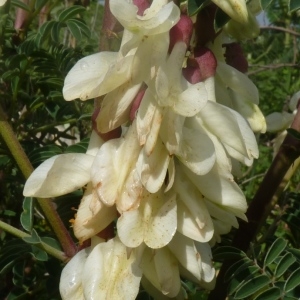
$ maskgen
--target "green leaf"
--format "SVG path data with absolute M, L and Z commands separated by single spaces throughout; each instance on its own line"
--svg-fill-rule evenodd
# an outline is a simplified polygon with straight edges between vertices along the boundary
M 41 241 L 58 250 L 62 250 L 62 249 L 59 243 L 56 239 L 49 237 L 41 237 Z
M 216 16 L 214 22 L 214 28 L 216 32 L 220 30 L 224 25 L 228 23 L 228 20 L 229 22 L 231 18 L 223 11 L 219 8 L 218 8 L 216 12 Z
M 11 269 L 11 268 L 16 262 L 16 261 L 24 259 L 25 255 L 29 252 L 30 248 L 30 246 L 20 239 L 13 239 L 1 247 L 0 266 L 0 275 L 4 274 Z
M 78 42 L 81 41 L 82 37 L 82 33 L 80 29 L 80 28 L 77 23 L 70 21 L 68 21 L 67 24 L 67 26 L 71 33 Z
M 75 17 L 79 14 L 85 12 L 86 9 L 82 6 L 74 5 L 62 11 L 59 16 L 58 19 L 60 22 L 64 22 L 70 19 Z
M 42 261 L 47 261 L 48 259 L 48 254 L 43 250 L 33 245 L 32 244 L 32 249 L 31 253 L 37 260 Z
M 253 261 L 246 257 L 232 264 L 228 269 L 224 277 L 224 281 L 226 282 L 230 280 L 244 270 L 250 266 L 253 265 Z
M 235 295 L 234 299 L 245 299 L 250 296 L 257 292 L 266 286 L 271 283 L 271 279 L 268 276 L 264 275 L 259 275 L 245 282 L 237 291 Z
M 289 11 L 292 12 L 293 12 L 299 9 L 300 7 L 300 1 L 298 0 L 289 0 Z
M 298 249 L 292 248 L 288 248 L 287 251 L 293 254 L 297 259 L 298 260 L 300 261 L 300 250 Z
M 300 275 L 300 268 L 298 268 L 292 273 L 286 281 L 284 288 L 285 293 L 286 293 L 292 290 L 296 287 L 300 285 L 300 279 L 299 281 Z
M 14 287 L 9 293 L 7 297 L 6 296 L 6 300 L 17 300 L 26 299 L 28 295 L 26 291 L 25 292 L 24 288 L 16 287 Z
M 256 274 L 261 270 L 256 266 L 250 266 L 242 271 L 231 279 L 228 285 L 228 293 L 229 295 L 233 295 L 250 277 L 250 279 L 254 278 L 255 274 Z
M 288 269 L 296 260 L 296 258 L 291 253 L 287 253 L 282 257 L 281 258 L 276 267 L 274 275 L 276 278 L 280 278 Z
M 203 6 L 203 5 L 207 3 L 209 1 L 203 0 L 188 0 L 187 7 L 189 17 L 190 16 L 192 16 L 196 14 Z
M 18 76 L 20 72 L 18 68 L 15 68 L 15 69 L 7 71 L 2 74 L 2 79 L 5 80 L 10 80 L 17 76 L 17 74 Z
M 51 37 L 54 42 L 58 44 L 59 42 L 60 29 L 66 26 L 62 23 L 58 22 L 56 22 L 53 26 L 51 30 Z
M 71 19 L 66 22 L 68 28 L 77 41 L 79 41 L 82 39 L 83 35 L 87 37 L 91 36 L 90 35 L 90 33 L 89 29 L 85 23 L 78 19 Z
M 35 38 L 35 41 L 38 47 L 41 47 L 44 42 L 46 41 L 49 36 L 54 25 L 55 23 L 56 25 L 56 21 L 52 20 L 44 23 L 39 29 L 38 33 Z
M 86 153 L 88 147 L 88 143 L 89 143 L 88 139 L 85 139 L 76 144 L 69 146 L 65 151 L 65 153 Z
M 55 145 L 48 145 L 41 148 L 38 148 L 34 150 L 28 155 L 30 160 L 34 167 L 36 167 L 44 161 L 49 158 L 54 156 L 55 155 L 62 154 L 62 150 L 59 146 Z
M 41 10 L 44 5 L 45 7 L 45 4 L 50 0 L 36 0 L 35 5 L 35 10 Z
M 233 259 L 232 260 L 236 259 L 237 260 L 247 256 L 246 255 L 242 250 L 229 246 L 221 246 L 214 250 L 213 255 L 213 259 L 216 261 L 221 261 L 229 259 Z
M 20 221 L 22 225 L 25 230 L 30 232 L 32 230 L 33 224 L 33 202 L 34 202 L 33 198 L 29 197 L 25 197 L 23 203 L 23 211 L 21 214 Z
M 22 238 L 24 242 L 25 241 L 26 243 L 33 244 L 40 244 L 41 242 L 41 240 L 39 236 L 35 230 L 36 229 L 32 229 L 31 234 L 31 236 L 30 237 L 26 237 Z
M 30 12 L 30 7 L 28 5 L 21 1 L 17 0 L 11 0 L 11 4 L 17 7 L 22 8 L 22 9 L 27 11 Z
M 286 247 L 287 243 L 287 241 L 282 238 L 279 238 L 275 240 L 268 251 L 264 260 L 264 266 L 266 266 L 272 263 L 281 253 Z
M 280 299 L 281 293 L 280 289 L 277 287 L 272 287 L 267 290 L 263 292 L 253 299 L 256 300 L 276 300 Z
M 16 216 L 16 212 L 9 210 L 5 209 L 7 210 L 2 211 L 2 214 L 5 216 L 12 217 Z
M 287 293 L 285 295 L 283 299 L 286 300 L 288 299 L 299 300 L 300 291 L 300 287 L 299 285 L 297 286 L 293 289 Z

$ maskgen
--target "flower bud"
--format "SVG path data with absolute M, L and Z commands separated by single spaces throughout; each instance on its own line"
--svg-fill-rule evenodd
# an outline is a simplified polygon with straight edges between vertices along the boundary
M 179 20 L 177 24 L 173 27 L 171 28 L 170 33 L 170 39 L 169 52 L 171 52 L 174 46 L 177 42 L 182 41 L 186 44 L 187 47 L 189 47 L 191 38 L 193 31 L 193 23 L 191 19 L 186 15 L 181 15 Z
M 144 88 L 142 87 L 138 93 L 133 101 L 130 111 L 130 120 L 133 121 L 135 119 L 136 115 L 136 113 L 144 96 L 146 90 L 145 86 Z
M 140 16 L 143 16 L 145 10 L 149 8 L 150 6 L 149 2 L 146 0 L 133 0 L 133 4 L 138 7 L 138 12 L 136 13 Z
M 214 55 L 211 50 L 205 47 L 200 46 L 195 49 L 194 54 L 194 58 L 189 58 L 187 62 L 187 68 L 183 69 L 183 74 L 186 79 L 187 80 L 191 83 L 195 83 L 203 81 L 215 75 L 217 65 L 217 61 Z

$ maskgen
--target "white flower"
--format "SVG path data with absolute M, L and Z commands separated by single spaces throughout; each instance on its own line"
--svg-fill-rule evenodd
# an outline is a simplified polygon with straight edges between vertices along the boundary
M 117 139 L 113 139 L 106 142 L 99 150 L 91 169 L 91 174 L 93 186 L 96 190 L 101 201 L 108 206 L 112 206 L 116 204 L 117 208 L 120 212 L 129 210 L 139 206 L 140 199 L 143 187 L 140 180 L 136 167 L 136 163 L 141 149 L 137 139 L 137 135 L 135 126 L 131 126 L 128 130 L 125 135 Z
M 266 124 L 265 119 L 258 107 L 259 101 L 259 96 L 258 91 L 256 87 L 250 79 L 244 74 L 232 67 L 223 62 L 218 62 L 218 65 L 216 75 L 216 97 L 220 103 L 230 107 L 240 113 L 249 123 L 253 131 L 265 133 L 266 129 Z
M 158 193 L 152 194 L 144 190 L 139 208 L 132 210 L 123 212 L 117 223 L 117 228 L 120 239 L 127 247 L 133 248 L 139 246 L 143 241 L 149 248 L 161 248 L 168 244 L 172 239 L 176 231 L 177 225 L 177 207 L 174 194 L 166 194 L 161 191 Z
M 42 163 L 31 175 L 28 179 L 24 188 L 24 196 L 32 196 L 44 198 L 60 196 L 74 191 L 87 185 L 86 189 L 76 214 L 73 224 L 74 234 L 80 241 L 84 241 L 100 232 L 112 222 L 116 218 L 117 214 L 116 208 L 105 206 L 98 197 L 96 190 L 92 188 L 91 179 L 91 170 L 98 149 L 103 142 L 94 131 L 86 154 L 71 153 L 54 156 Z
M 86 260 L 90 252 L 90 248 L 85 248 L 77 253 L 67 264 L 62 271 L 61 276 L 59 287 L 60 293 L 63 300 L 73 299 L 84 300 L 82 285 L 82 274 Z
M 142 271 L 139 266 L 141 254 L 144 248 L 133 250 L 129 255 L 125 246 L 116 238 L 112 239 L 107 242 L 103 242 L 100 238 L 93 237 L 91 246 L 77 253 L 65 267 L 61 274 L 60 287 L 60 292 L 63 299 L 123 299 L 134 300 L 139 290 L 140 279 L 142 275 Z
M 73 222 L 73 226 L 74 234 L 79 241 L 84 241 L 94 236 L 100 232 L 108 226 L 112 222 L 117 218 L 117 211 L 115 207 L 111 207 L 104 205 L 102 201 L 99 198 L 96 190 L 92 188 L 92 184 L 89 182 L 82 198 L 76 214 L 75 219 Z
M 0 6 L 3 6 L 6 2 L 8 0 L 0 0 Z

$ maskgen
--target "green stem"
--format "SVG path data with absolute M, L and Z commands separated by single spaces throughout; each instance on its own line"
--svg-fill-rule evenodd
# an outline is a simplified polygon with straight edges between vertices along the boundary
M 76 253 L 76 246 L 71 237 L 68 231 L 65 227 L 56 210 L 51 200 L 49 199 L 42 199 L 38 198 L 37 201 L 43 212 L 46 218 L 60 242 L 63 249 L 68 257 L 73 257 Z M 21 171 L 26 179 L 27 179 L 34 170 L 28 158 L 14 133 L 12 128 L 8 122 L 6 121 L 6 117 L 0 105 L 0 134 L 10 151 Z
M 64 262 L 66 262 L 68 261 L 68 257 L 66 256 L 64 252 L 60 251 L 53 247 L 47 244 L 48 243 L 41 242 L 40 244 L 36 244 L 34 245 L 44 250 L 49 254 L 54 257 Z M 6 223 L 0 220 L 0 228 L 9 233 L 19 238 L 30 237 L 30 235 Z

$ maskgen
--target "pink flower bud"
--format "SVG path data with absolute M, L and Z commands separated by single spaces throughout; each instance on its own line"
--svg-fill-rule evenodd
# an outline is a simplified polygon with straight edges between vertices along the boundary
M 133 4 L 138 7 L 138 15 L 143 16 L 145 10 L 150 7 L 150 5 L 148 1 L 146 0 L 133 0 Z
M 186 46 L 189 47 L 190 42 L 193 31 L 193 23 L 191 19 L 186 15 L 181 15 L 180 19 L 177 24 L 173 27 L 171 28 L 170 33 L 170 39 L 169 52 L 171 52 L 174 46 L 177 42 L 181 41 L 185 42 Z
M 187 67 L 183 69 L 183 75 L 190 83 L 194 84 L 206 80 L 206 79 L 215 75 L 217 65 L 217 61 L 212 51 L 205 47 L 201 46 L 194 49 L 194 57 L 187 60 Z
M 146 86 L 142 86 L 142 88 L 141 88 L 133 101 L 130 112 L 130 120 L 132 121 L 134 120 L 136 116 L 136 112 L 138 109 L 142 100 L 146 90 Z

